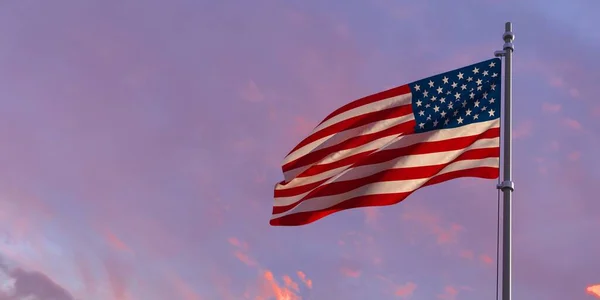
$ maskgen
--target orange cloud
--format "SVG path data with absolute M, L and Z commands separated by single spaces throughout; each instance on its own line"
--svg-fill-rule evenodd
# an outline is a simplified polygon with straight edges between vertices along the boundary
M 349 277 L 356 278 L 360 277 L 361 273 L 361 271 L 359 270 L 347 267 L 342 267 L 341 269 L 340 267 L 340 272 L 345 276 Z
M 395 295 L 400 297 L 403 298 L 407 298 L 413 295 L 414 291 L 416 290 L 417 286 L 416 284 L 412 282 L 409 282 L 404 285 L 399 286 L 395 291 Z
M 298 284 L 291 279 L 292 278 L 287 275 L 285 275 L 284 274 L 283 279 L 285 286 L 297 292 L 299 292 L 299 288 Z
M 306 274 L 301 271 L 298 271 L 297 274 L 301 281 L 310 289 L 312 289 L 312 280 L 307 278 Z
M 234 237 L 228 238 L 228 242 L 232 245 L 238 249 L 234 252 L 234 256 L 239 260 L 245 264 L 252 267 L 258 266 L 258 263 L 251 257 L 245 252 L 247 252 L 249 248 L 248 244 Z
M 194 290 L 190 285 L 177 275 L 173 273 L 170 277 L 170 280 L 175 290 L 182 300 L 202 300 L 202 297 L 194 291 Z
M 292 291 L 288 288 L 284 286 L 280 286 L 276 279 L 274 277 L 272 272 L 268 270 L 263 272 L 263 278 L 265 282 L 264 288 L 262 292 L 265 297 L 270 297 L 274 296 L 276 300 L 301 300 L 301 297 Z M 258 297 L 261 299 L 263 297 Z
M 596 285 L 594 285 L 587 287 L 586 291 L 587 293 L 600 299 L 600 284 Z
M 562 107 L 561 106 L 560 104 L 543 103 L 542 108 L 543 111 L 548 112 L 555 113 L 560 111 Z

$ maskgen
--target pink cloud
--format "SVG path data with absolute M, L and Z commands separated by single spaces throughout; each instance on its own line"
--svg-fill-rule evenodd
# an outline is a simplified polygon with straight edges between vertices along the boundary
M 456 288 L 452 286 L 446 286 L 444 289 L 443 293 L 438 295 L 437 298 L 440 300 L 455 300 L 458 298 L 456 298 L 459 292 L 460 291 Z
M 275 297 L 276 300 L 301 300 L 302 298 L 298 295 L 285 286 L 281 286 L 274 277 L 273 273 L 269 270 L 263 271 L 263 277 L 264 281 L 262 290 L 261 291 L 261 295 L 267 299 L 270 297 Z
M 297 274 L 301 281 L 305 284 L 307 288 L 312 289 L 312 280 L 308 278 L 307 277 L 305 273 L 301 271 L 297 271 Z
M 533 131 L 533 122 L 529 120 L 527 120 L 516 125 L 513 129 L 513 138 L 518 139 L 519 139 L 531 136 Z
M 299 285 L 295 282 L 294 282 L 290 276 L 286 275 L 284 275 L 283 278 L 284 283 L 286 287 L 291 289 L 295 291 L 295 292 L 299 292 Z
M 576 130 L 580 130 L 582 127 L 581 123 L 579 121 L 569 118 L 564 118 L 563 120 L 563 124 L 567 127 Z
M 567 157 L 570 161 L 576 161 L 580 159 L 581 155 L 582 154 L 578 151 L 572 151 L 574 152 L 570 152 Z
M 494 261 L 489 255 L 485 254 L 481 254 L 479 257 L 480 261 L 487 265 L 489 265 L 493 263 Z
M 361 271 L 355 268 L 345 266 L 340 268 L 340 271 L 344 276 L 349 277 L 356 278 L 360 277 L 361 273 Z
M 555 113 L 560 111 L 562 107 L 560 104 L 544 103 L 542 105 L 542 109 L 544 112 L 548 112 Z
M 265 98 L 264 94 L 263 93 L 258 86 L 253 80 L 249 80 L 248 82 L 241 91 L 240 94 L 242 98 L 246 101 L 255 103 L 260 102 L 262 102 Z
M 452 223 L 446 226 L 442 226 L 440 217 L 424 210 L 420 209 L 409 212 L 402 213 L 402 219 L 412 221 L 419 223 L 427 228 L 430 232 L 436 236 L 437 243 L 441 245 L 444 244 L 456 243 L 458 240 L 458 234 L 464 229 L 460 224 Z
M 417 288 L 416 284 L 412 282 L 409 282 L 396 288 L 394 295 L 402 298 L 406 298 L 411 297 Z
M 176 274 L 172 274 L 170 278 L 172 284 L 176 292 L 182 300 L 201 300 L 203 299 L 190 285 L 177 275 Z
M 124 252 L 132 252 L 131 248 L 120 239 L 112 232 L 108 230 L 105 232 L 105 236 L 108 243 L 113 250 Z
M 474 255 L 473 251 L 469 250 L 461 250 L 459 254 L 460 256 L 466 259 L 473 259 L 475 255 Z
M 379 209 L 375 207 L 367 207 L 363 209 L 362 210 L 365 215 L 365 223 L 369 226 L 373 228 L 377 227 L 378 225 L 378 221 L 380 214 Z

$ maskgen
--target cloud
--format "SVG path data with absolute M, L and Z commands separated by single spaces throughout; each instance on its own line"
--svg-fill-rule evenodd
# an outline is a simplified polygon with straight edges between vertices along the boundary
M 451 223 L 446 226 L 443 226 L 440 217 L 425 210 L 421 209 L 408 212 L 403 212 L 402 217 L 404 220 L 416 222 L 427 228 L 430 233 L 435 234 L 437 243 L 441 245 L 446 244 L 450 244 L 458 242 L 458 235 L 464 228 L 460 225 L 455 223 Z
M 599 300 L 600 298 L 600 284 L 596 285 L 594 285 L 587 287 L 586 292 L 591 295 L 594 296 L 596 296 Z
M 240 94 L 242 98 L 246 101 L 255 103 L 260 102 L 262 102 L 265 98 L 264 94 L 258 86 L 253 80 L 249 80 L 248 82 L 241 91 Z
M 582 126 L 580 122 L 576 120 L 569 118 L 564 118 L 563 120 L 563 124 L 567 127 L 575 130 L 579 130 L 582 129 Z
M 75 300 L 74 298 L 67 290 L 60 286 L 47 276 L 41 273 L 33 271 L 26 271 L 20 268 L 16 268 L 12 270 L 8 270 L 7 266 L 0 266 L 1 271 L 7 276 L 12 284 L 8 289 L 0 291 L 0 300 L 12 300 L 32 299 L 70 300 Z
M 340 271 L 344 276 L 353 278 L 357 278 L 361 276 L 361 272 L 359 269 L 353 268 L 346 266 L 344 266 L 340 268 Z
M 261 296 L 268 297 L 275 297 L 276 300 L 301 300 L 302 298 L 298 295 L 285 286 L 281 286 L 275 278 L 272 272 L 267 270 L 263 272 L 263 279 L 264 279 L 262 292 Z
M 460 291 L 456 288 L 452 286 L 449 285 L 445 287 L 443 293 L 438 295 L 437 298 L 440 300 L 455 300 L 458 298 L 456 298 L 459 292 Z
M 572 151 L 574 152 L 570 152 L 567 157 L 570 161 L 578 161 L 580 159 L 581 155 L 582 154 L 578 151 Z
M 301 281 L 305 284 L 308 289 L 312 289 L 312 280 L 308 278 L 307 277 L 305 273 L 301 271 L 297 271 L 297 274 Z
M 232 237 L 228 239 L 229 243 L 235 247 L 236 249 L 234 252 L 234 256 L 240 261 L 247 265 L 247 266 L 254 267 L 258 266 L 258 264 L 255 259 L 251 257 L 248 253 L 249 247 L 247 243 L 243 242 L 238 239 L 234 237 Z
M 416 284 L 412 282 L 409 282 L 396 288 L 395 293 L 394 291 L 395 296 L 397 296 L 403 298 L 407 298 L 411 297 L 417 288 Z
M 542 111 L 547 112 L 555 113 L 558 112 L 562 109 L 562 106 L 560 104 L 544 103 L 542 105 Z
M 513 129 L 513 138 L 518 139 L 520 139 L 531 136 L 533 131 L 533 123 L 531 120 L 527 120 L 520 123 L 516 126 Z
M 489 255 L 485 254 L 481 254 L 479 257 L 480 261 L 487 265 L 489 265 L 493 263 L 494 261 Z

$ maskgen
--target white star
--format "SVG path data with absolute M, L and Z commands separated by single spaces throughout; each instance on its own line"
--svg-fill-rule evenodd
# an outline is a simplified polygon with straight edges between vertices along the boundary
M 474 79 L 472 77 L 468 77 L 467 80 L 469 82 L 470 82 Z
M 420 91 L 420 87 L 418 84 L 414 86 L 414 88 L 416 91 Z
M 454 95 L 457 100 L 460 99 L 460 92 L 459 94 L 458 92 Z
M 434 82 L 430 80 L 429 83 L 428 83 L 431 88 L 433 88 L 434 84 Z
M 478 100 L 474 102 L 474 107 L 479 107 L 480 102 Z
M 443 93 L 443 89 L 441 86 L 437 88 L 437 90 L 438 94 L 439 94 Z
M 489 65 L 490 69 L 491 68 L 495 66 L 495 62 L 491 62 Z
M 448 79 L 445 75 L 442 80 L 444 84 L 447 84 L 448 83 Z
M 456 88 L 457 87 L 457 83 L 455 82 L 452 83 L 452 88 Z
M 457 116 L 458 115 L 458 111 L 454 111 L 453 114 L 453 116 Z
M 487 76 L 488 75 L 488 71 L 486 70 L 484 71 L 483 72 L 483 76 Z
M 496 85 L 494 84 L 491 85 L 491 90 L 495 90 Z
M 465 99 L 462 103 L 462 107 L 464 108 L 465 106 L 466 108 L 467 102 Z
M 475 74 L 478 74 L 479 73 L 479 69 L 475 67 L 473 70 L 474 75 Z
M 483 98 L 486 99 L 487 99 L 488 93 L 486 92 L 483 93 Z
M 417 100 L 416 104 L 417 106 L 418 107 L 422 106 L 422 101 L 421 100 Z
M 477 86 L 477 89 L 478 91 L 482 90 L 482 86 Z
M 432 96 L 431 101 L 434 102 L 438 99 L 437 98 L 436 96 Z
M 441 97 L 443 98 L 440 98 L 440 102 L 443 103 L 445 103 L 445 97 Z
M 444 111 L 443 111 L 439 114 L 443 117 L 441 118 L 445 118 L 446 112 Z
M 490 104 L 493 104 L 495 102 L 495 98 L 491 98 L 489 101 Z
M 422 130 L 423 129 L 425 124 L 424 123 L 420 123 L 419 126 Z
M 453 104 L 451 101 L 448 105 L 448 109 L 453 109 Z
M 419 111 L 419 116 L 424 116 L 424 111 L 420 110 L 422 111 Z
M 478 114 L 475 114 L 473 117 L 474 120 L 478 119 Z
M 474 99 L 475 94 L 472 92 L 469 94 L 470 99 Z
M 427 120 L 431 120 L 432 118 L 432 116 L 430 115 L 428 115 Z
M 430 107 L 430 104 L 426 104 L 425 107 L 428 108 Z
M 495 111 L 492 109 L 491 108 L 488 112 L 490 117 L 494 116 Z
M 449 91 L 448 90 L 446 94 L 449 95 L 452 93 Z
M 444 121 L 444 125 L 448 125 L 449 121 L 449 119 L 447 119 Z
M 493 73 L 492 77 L 496 77 L 499 75 L 497 73 Z
M 428 97 L 428 91 L 424 91 L 423 94 L 424 97 Z
M 457 120 L 458 124 L 462 124 L 464 119 L 461 118 L 463 117 L 459 117 Z
M 464 83 L 462 86 L 461 84 L 461 89 L 464 90 L 466 90 L 467 87 Z
M 436 105 L 437 106 L 433 106 L 435 107 L 433 108 L 435 112 L 438 112 L 440 108 Z
M 461 72 L 459 72 L 457 76 L 458 76 L 459 79 L 463 79 L 464 74 Z
M 434 127 L 438 125 L 438 121 L 436 120 L 434 120 L 433 125 Z
M 485 106 L 483 106 L 481 110 L 483 111 L 487 110 L 487 107 Z
M 472 115 L 471 114 L 472 111 L 469 109 L 467 109 L 466 112 L 466 116 Z
M 482 80 L 480 79 L 479 79 L 476 81 L 477 85 L 481 85 L 482 84 Z

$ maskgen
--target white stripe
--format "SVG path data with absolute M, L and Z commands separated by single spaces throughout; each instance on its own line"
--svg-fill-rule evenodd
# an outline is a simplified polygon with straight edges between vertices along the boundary
M 400 106 L 404 105 L 411 104 L 411 93 L 399 95 L 387 99 L 378 101 L 357 107 L 345 112 L 344 112 L 329 119 L 317 126 L 313 131 L 313 133 L 321 130 L 332 125 L 340 122 L 347 119 L 369 113 Z
M 385 146 L 385 149 L 395 149 L 405 147 L 423 142 L 432 142 L 445 140 L 458 137 L 475 135 L 480 134 L 492 128 L 500 127 L 500 119 L 493 120 L 470 124 L 464 126 L 408 135 L 395 135 L 381 138 L 355 148 L 338 151 L 327 156 L 314 164 L 301 167 L 284 172 L 284 178 L 287 183 L 284 187 L 292 185 L 297 186 L 319 181 L 329 177 L 335 175 L 334 170 L 341 171 L 348 166 L 343 166 L 338 168 L 308 177 L 294 178 L 306 170 L 313 166 L 318 165 L 328 164 L 359 153 L 381 149 Z M 313 177 L 319 179 L 312 179 Z
M 430 178 L 423 179 L 396 181 L 378 182 L 362 186 L 346 193 L 323 197 L 311 198 L 301 203 L 294 208 L 283 213 L 272 215 L 271 219 L 276 219 L 286 215 L 304 212 L 316 211 L 328 208 L 350 199 L 360 196 L 411 192 L 423 186 Z M 449 165 L 436 175 L 439 175 L 455 171 L 463 170 L 481 167 L 488 167 L 499 168 L 499 158 L 485 158 L 487 159 L 468 160 L 455 162 Z
M 407 115 L 395 118 L 383 120 L 378 120 L 358 127 L 335 133 L 310 143 L 289 154 L 281 164 L 284 165 L 310 153 L 324 148 L 333 146 L 349 139 L 350 138 L 374 133 L 382 131 L 397 125 L 414 120 L 414 115 L 411 113 Z
M 478 140 L 468 147 L 457 150 L 424 154 L 408 155 L 377 164 L 361 166 L 354 168 L 349 168 L 335 175 L 335 180 L 330 179 L 319 186 L 328 184 L 334 181 L 337 182 L 352 180 L 369 176 L 385 170 L 446 164 L 454 160 L 463 153 L 470 150 L 478 149 L 495 148 L 499 147 L 499 137 L 494 138 Z M 276 198 L 274 206 L 285 206 L 290 205 L 301 200 L 313 190 L 294 196 Z M 292 185 L 289 183 L 285 185 L 277 185 L 275 190 L 283 190 L 300 186 L 309 183 L 294 181 Z M 306 178 L 313 182 L 325 179 L 327 178 L 322 176 L 322 174 Z

